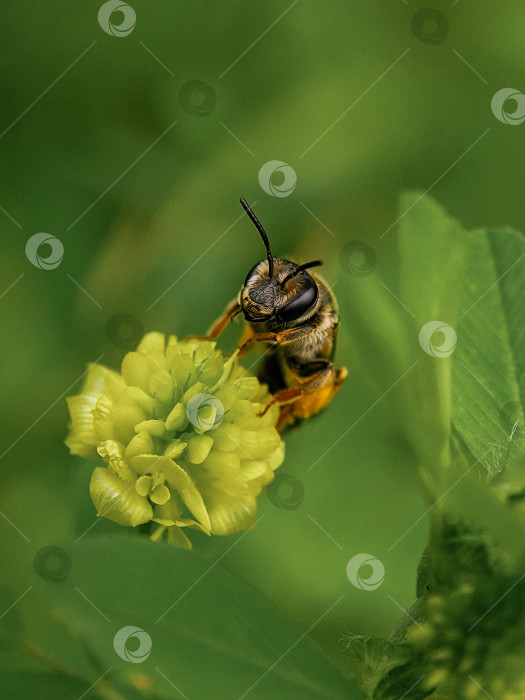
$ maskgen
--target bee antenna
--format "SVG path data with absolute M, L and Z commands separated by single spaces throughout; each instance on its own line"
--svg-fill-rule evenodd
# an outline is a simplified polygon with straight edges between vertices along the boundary
M 273 259 L 268 238 L 266 233 L 262 225 L 248 204 L 245 199 L 241 198 L 240 203 L 259 232 L 266 248 L 267 253 L 267 257 L 269 265 L 269 274 L 270 280 L 273 276 Z
M 322 265 L 324 261 L 318 260 L 305 263 L 297 267 L 297 269 L 287 275 L 281 282 L 281 286 L 285 284 L 288 280 L 296 275 L 303 270 L 314 267 Z

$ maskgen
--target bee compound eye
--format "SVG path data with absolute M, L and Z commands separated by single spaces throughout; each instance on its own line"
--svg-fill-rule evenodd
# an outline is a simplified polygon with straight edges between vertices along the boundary
M 316 303 L 318 298 L 318 288 L 312 279 L 310 285 L 302 291 L 293 299 L 280 310 L 278 316 L 283 321 L 289 321 L 296 320 L 310 311 Z

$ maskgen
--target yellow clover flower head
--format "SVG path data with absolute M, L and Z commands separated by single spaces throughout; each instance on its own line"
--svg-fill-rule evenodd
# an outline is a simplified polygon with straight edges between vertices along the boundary
M 144 336 L 136 351 L 124 355 L 120 374 L 99 364 L 90 366 L 81 394 L 67 399 L 71 419 L 70 430 L 66 443 L 73 455 L 95 458 L 99 455 L 108 466 L 95 468 L 91 479 L 90 493 L 98 514 L 123 525 L 135 526 L 152 521 L 159 525 L 151 539 L 159 539 L 167 529 L 169 541 L 191 549 L 191 544 L 182 528 L 198 529 L 208 534 L 227 535 L 253 527 L 257 495 L 274 477 L 274 471 L 284 460 L 284 445 L 275 427 L 280 410 L 275 404 L 261 418 L 258 414 L 271 398 L 266 388 L 238 364 L 235 355 L 225 358 L 213 342 L 198 340 L 179 341 L 173 335 L 166 341 L 162 333 L 149 333 Z

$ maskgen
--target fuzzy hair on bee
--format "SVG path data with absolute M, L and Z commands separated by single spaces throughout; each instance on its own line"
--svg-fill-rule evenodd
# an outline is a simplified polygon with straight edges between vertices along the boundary
M 260 380 L 268 384 L 273 397 L 261 415 L 274 403 L 280 404 L 280 415 L 277 427 L 281 430 L 316 414 L 332 400 L 347 375 L 347 369 L 333 365 L 336 334 L 339 321 L 335 299 L 327 283 L 310 269 L 322 265 L 322 261 L 316 260 L 301 264 L 273 256 L 266 232 L 245 200 L 241 199 L 241 204 L 260 234 L 268 255 L 249 271 L 237 297 L 208 331 L 206 338 L 217 338 L 231 320 L 242 313 L 247 324 L 239 345 L 239 355 L 243 354 L 255 344 L 269 345 L 258 375 Z

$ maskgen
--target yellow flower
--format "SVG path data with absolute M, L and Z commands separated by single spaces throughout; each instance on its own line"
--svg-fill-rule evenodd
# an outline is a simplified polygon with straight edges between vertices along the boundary
M 163 333 L 148 333 L 135 351 L 125 354 L 120 374 L 101 365 L 91 365 L 81 394 L 67 398 L 71 422 L 66 444 L 73 454 L 92 458 L 101 457 L 107 466 L 94 469 L 89 491 L 99 514 L 120 524 L 134 526 L 152 521 L 159 524 L 151 539 L 159 539 L 167 529 L 169 541 L 191 549 L 191 544 L 182 528 L 193 528 L 209 534 L 227 535 L 253 527 L 257 495 L 274 477 L 274 471 L 284 460 L 284 445 L 275 427 L 280 410 L 275 404 L 261 418 L 257 415 L 270 399 L 267 388 L 237 364 L 236 357 L 224 358 L 213 342 L 196 340 L 179 341 L 172 335 L 166 343 Z

